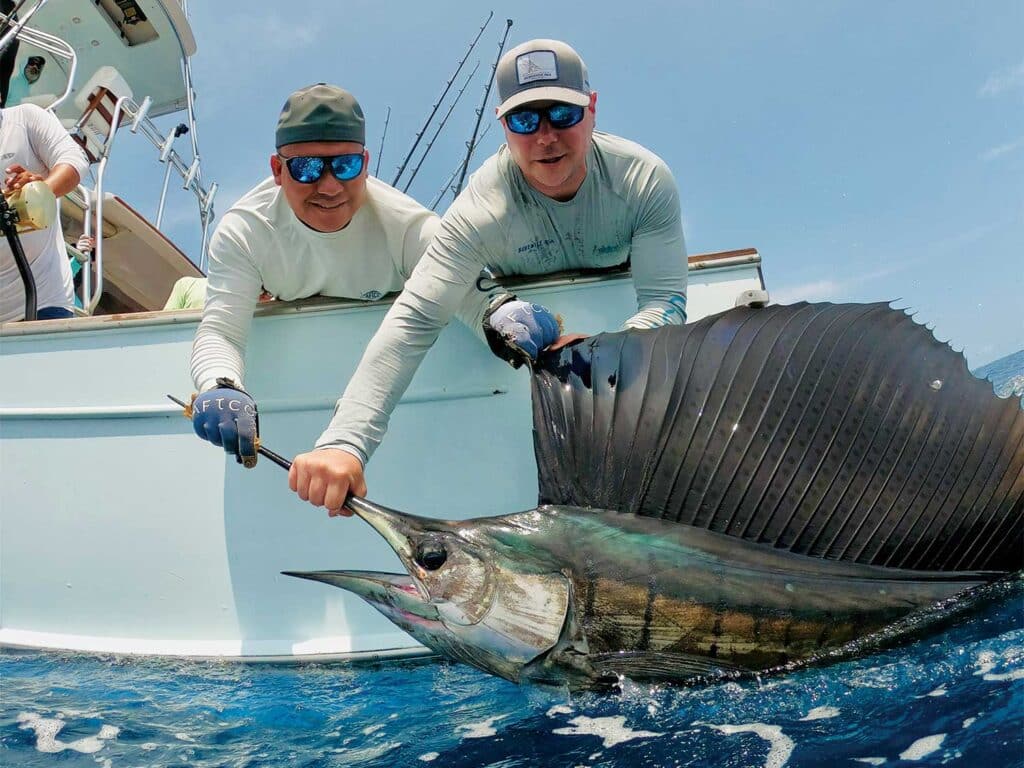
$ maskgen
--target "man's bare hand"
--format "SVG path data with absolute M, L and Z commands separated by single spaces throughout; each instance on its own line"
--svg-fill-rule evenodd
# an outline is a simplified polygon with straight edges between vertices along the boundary
M 302 499 L 316 506 L 326 507 L 330 516 L 351 516 L 352 512 L 342 507 L 349 495 L 365 497 L 366 489 L 362 464 L 358 458 L 345 450 L 325 448 L 295 456 L 289 474 L 289 486 Z
M 546 351 L 556 351 L 571 343 L 584 339 L 588 337 L 586 334 L 580 334 L 569 334 L 561 336 L 552 344 L 546 348 Z
M 13 164 L 5 169 L 6 176 L 5 183 L 5 189 L 8 191 L 15 191 L 23 187 L 30 182 L 35 181 L 45 181 L 45 177 L 29 171 L 19 164 Z

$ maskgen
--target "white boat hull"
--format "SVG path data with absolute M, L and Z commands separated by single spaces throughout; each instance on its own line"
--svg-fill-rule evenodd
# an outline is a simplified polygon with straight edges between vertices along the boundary
M 259 659 L 365 657 L 415 654 L 424 650 L 372 608 L 348 593 L 280 575 L 281 570 L 353 569 L 401 571 L 398 560 L 379 536 L 357 520 L 330 518 L 289 492 L 284 470 L 263 459 L 250 471 L 198 439 L 165 392 L 185 398 L 193 387 L 186 370 L 199 312 L 178 312 L 4 326 L 0 339 L 0 475 L 0 645 L 116 653 Z M 496 359 L 466 328 L 453 323 L 431 351 L 392 418 L 389 434 L 367 469 L 370 499 L 415 514 L 456 519 L 518 511 L 535 506 L 537 494 L 527 376 Z M 335 303 L 262 308 L 252 327 L 245 383 L 260 403 L 261 435 L 269 448 L 287 457 L 308 450 L 329 419 L 333 406 L 388 306 Z M 563 313 L 569 331 L 596 332 L 613 326 L 636 310 L 628 275 L 549 283 L 520 292 Z M 742 264 L 691 272 L 690 320 L 730 307 L 740 290 L 762 288 L 756 255 Z

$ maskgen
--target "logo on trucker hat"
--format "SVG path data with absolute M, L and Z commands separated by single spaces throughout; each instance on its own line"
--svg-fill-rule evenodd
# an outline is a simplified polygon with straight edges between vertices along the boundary
M 517 78 L 518 84 L 522 85 L 540 80 L 558 80 L 557 62 L 555 52 L 548 50 L 539 50 L 521 54 L 516 60 Z

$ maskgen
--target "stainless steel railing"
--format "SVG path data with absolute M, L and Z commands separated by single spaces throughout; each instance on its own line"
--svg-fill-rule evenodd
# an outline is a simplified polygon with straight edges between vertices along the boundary
M 188 164 L 172 146 L 174 140 L 180 133 L 174 129 L 165 137 L 146 115 L 150 103 L 148 97 L 140 104 L 127 97 L 121 97 L 116 100 L 111 116 L 109 129 L 99 153 L 95 175 L 95 189 L 90 193 L 83 186 L 80 190 L 86 203 L 84 232 L 89 235 L 93 222 L 97 223 L 94 241 L 95 286 L 91 285 L 91 275 L 88 268 L 83 276 L 83 305 L 89 315 L 94 311 L 102 295 L 103 285 L 103 228 L 99 224 L 103 221 L 104 185 L 106 171 L 122 116 L 131 119 L 131 133 L 142 132 L 160 152 L 160 161 L 167 163 L 163 190 L 158 208 L 156 224 L 159 229 L 165 203 L 167 182 L 172 169 L 178 172 L 183 181 L 183 189 L 191 190 L 199 203 L 200 221 L 202 232 L 202 255 L 200 269 L 205 271 L 208 230 L 214 214 L 213 205 L 217 189 L 217 183 L 211 184 L 209 189 L 204 189 L 200 176 L 200 156 L 196 153 Z M 83 116 L 75 127 L 81 129 L 87 116 Z M 194 126 L 194 118 L 189 105 L 189 120 Z
M 186 93 L 186 121 L 165 134 L 147 117 L 152 102 L 147 95 L 140 103 L 126 97 L 117 98 L 107 132 L 97 155 L 94 186 L 92 190 L 81 184 L 77 190 L 83 204 L 84 216 L 83 232 L 89 236 L 95 229 L 94 250 L 95 281 L 88 263 L 84 268 L 82 301 L 85 313 L 90 314 L 95 310 L 103 291 L 103 230 L 102 223 L 105 177 L 118 128 L 123 119 L 130 121 L 130 133 L 142 133 L 158 151 L 158 162 L 166 164 L 161 193 L 154 223 L 159 230 L 163 217 L 171 174 L 175 172 L 182 179 L 182 189 L 191 191 L 197 199 L 201 231 L 199 267 L 205 273 L 208 263 L 207 251 L 210 225 L 214 217 L 214 201 L 218 185 L 212 182 L 207 189 L 203 183 L 194 108 L 194 91 L 189 59 L 184 55 L 182 72 Z M 47 107 L 52 112 L 67 100 L 75 87 L 78 61 L 74 49 L 63 39 L 26 25 L 48 0 L 20 0 L 12 14 L 20 14 L 20 19 L 11 19 L 0 13 L 0 23 L 8 27 L 0 37 L 0 51 L 17 38 L 69 63 L 66 87 L 54 103 Z M 191 140 L 191 160 L 185 157 L 173 147 L 176 138 L 188 133 Z M 85 136 L 83 128 L 88 117 L 86 112 L 69 131 Z M 187 16 L 187 2 L 180 3 Z

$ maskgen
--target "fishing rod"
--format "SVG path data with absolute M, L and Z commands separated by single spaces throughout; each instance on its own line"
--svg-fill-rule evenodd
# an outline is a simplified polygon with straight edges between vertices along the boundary
M 486 86 L 483 99 L 480 107 L 477 111 L 477 118 L 473 133 L 470 140 L 467 144 L 468 150 L 462 168 L 459 180 L 454 190 L 454 194 L 457 198 L 460 191 L 468 169 L 471 154 L 476 142 L 476 137 L 494 79 L 497 67 L 510 30 L 513 24 L 513 19 L 507 19 L 505 32 L 498 48 L 498 53 L 491 70 L 491 75 Z
M 377 162 L 374 174 L 375 177 L 379 178 L 379 172 L 383 151 L 385 139 L 390 117 L 391 107 L 388 106 L 382 135 L 380 145 L 380 149 L 378 153 Z
M 428 144 L 419 162 L 413 170 L 409 179 L 405 185 L 402 191 L 407 192 L 410 186 L 440 133 L 479 67 L 479 60 L 453 101 L 444 117 L 440 122 L 432 138 Z
M 434 211 L 439 203 L 440 201 L 449 190 L 461 168 L 462 162 L 460 161 L 458 165 L 455 167 L 429 205 L 430 210 Z
M 255 445 L 257 452 L 285 470 L 291 470 L 292 462 L 279 454 L 267 448 L 262 445 L 258 435 L 255 440 Z M 169 394 L 165 395 L 173 402 L 183 408 L 183 415 L 187 418 L 191 419 L 192 411 L 192 405 L 181 400 Z M 361 497 L 355 496 L 350 493 L 347 497 L 344 506 L 354 513 L 355 509 L 347 506 L 350 501 L 366 501 Z M 248 468 L 255 466 L 255 459 L 253 458 L 247 461 L 243 460 L 243 465 Z
M 462 168 L 462 160 L 453 170 L 436 195 L 433 199 L 429 207 L 432 210 L 436 210 L 437 206 L 446 193 L 451 190 L 456 176 Z M 494 123 L 487 125 L 469 152 L 470 156 L 482 142 Z
M 290 470 L 291 466 L 291 461 L 261 445 L 257 436 L 255 444 L 258 453 L 284 469 Z M 191 419 L 192 413 L 192 405 L 181 400 L 167 393 L 167 398 L 183 408 L 183 415 L 187 418 Z M 255 463 L 254 459 L 251 464 L 242 462 L 247 468 L 251 468 Z
M 455 80 L 493 16 L 493 11 L 491 11 L 452 76 L 445 87 L 440 97 L 433 107 L 421 130 L 417 133 L 413 144 L 390 185 L 396 186 L 407 165 L 428 127 Z

